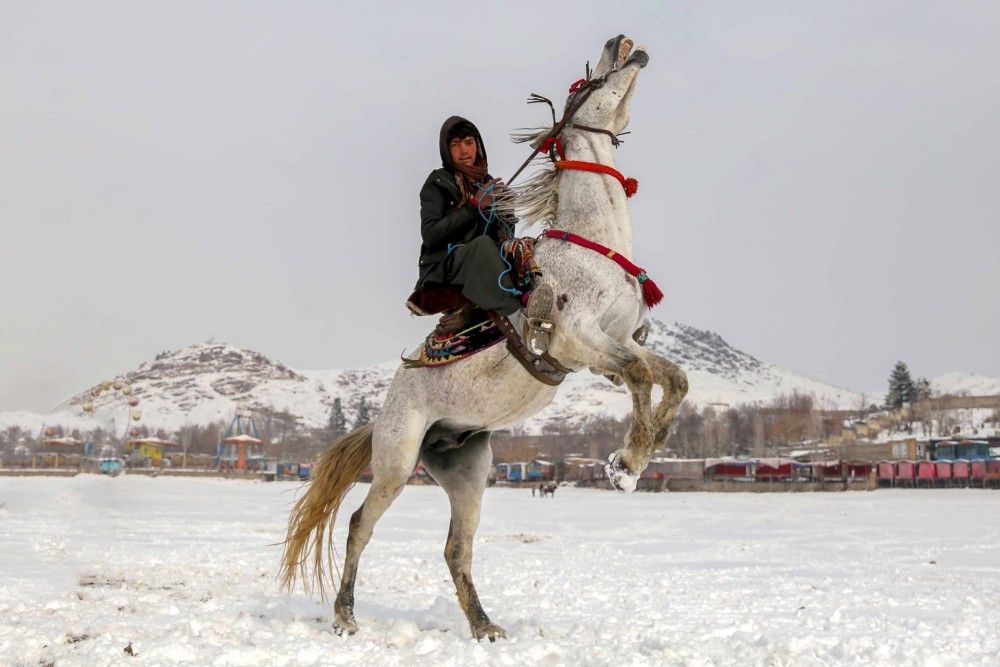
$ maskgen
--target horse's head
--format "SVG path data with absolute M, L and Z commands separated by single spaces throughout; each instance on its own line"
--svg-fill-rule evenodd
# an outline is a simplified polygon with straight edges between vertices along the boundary
M 634 49 L 632 40 L 621 34 L 608 40 L 604 47 L 591 79 L 603 82 L 592 91 L 586 101 L 575 114 L 572 122 L 596 128 L 608 130 L 616 134 L 622 132 L 628 124 L 631 99 L 639 72 L 647 64 L 649 59 L 645 47 L 641 45 Z M 572 104 L 575 95 L 571 95 L 566 104 Z

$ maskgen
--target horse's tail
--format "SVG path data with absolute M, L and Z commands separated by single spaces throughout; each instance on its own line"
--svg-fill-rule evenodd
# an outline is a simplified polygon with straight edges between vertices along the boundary
M 290 516 L 282 559 L 280 577 L 284 589 L 291 590 L 300 575 L 308 592 L 315 587 L 325 599 L 325 575 L 336 572 L 333 545 L 333 528 L 341 502 L 371 461 L 373 425 L 367 425 L 340 438 L 323 453 L 314 467 L 311 481 L 303 495 L 296 501 Z M 307 576 L 310 557 L 313 563 L 312 578 Z M 324 559 L 324 546 L 327 552 Z

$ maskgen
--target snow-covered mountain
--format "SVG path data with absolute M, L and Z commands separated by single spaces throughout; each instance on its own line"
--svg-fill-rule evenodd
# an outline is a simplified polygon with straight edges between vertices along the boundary
M 310 371 L 292 369 L 259 353 L 227 344 L 210 341 L 163 353 L 120 378 L 132 386 L 144 426 L 174 430 L 183 425 L 230 420 L 239 408 L 270 411 L 307 426 L 325 425 L 334 399 L 341 397 L 347 419 L 352 422 L 356 405 L 362 395 L 370 406 L 380 406 L 399 362 L 394 361 L 359 369 Z M 679 323 L 667 324 L 654 320 L 647 345 L 656 352 L 679 363 L 688 375 L 691 386 L 687 401 L 698 405 L 761 402 L 795 391 L 813 394 L 822 407 L 857 407 L 860 395 L 766 363 L 728 344 L 720 335 Z M 548 425 L 577 426 L 596 418 L 625 416 L 632 406 L 624 388 L 614 386 L 604 378 L 585 371 L 568 377 L 555 402 L 523 426 L 526 432 L 539 432 Z M 71 427 L 90 428 L 96 420 L 119 432 L 130 420 L 130 408 L 124 400 L 109 398 L 107 391 L 95 400 L 88 389 L 60 404 L 46 421 Z M 6 413 L 0 422 L 23 421 L 24 413 Z M 94 402 L 94 412 L 86 418 L 81 407 L 88 398 Z M 71 415 L 79 415 L 79 424 L 71 422 Z
M 647 346 L 658 354 L 679 364 L 689 378 L 689 391 L 686 401 L 700 406 L 711 405 L 727 406 L 769 401 L 778 396 L 796 391 L 813 395 L 820 408 L 851 408 L 859 406 L 860 394 L 844 389 L 780 368 L 733 347 L 717 334 L 680 323 L 667 324 L 652 319 Z M 584 372 L 570 375 L 564 383 L 556 400 L 525 426 L 530 430 L 540 429 L 547 423 L 558 423 L 578 426 L 592 417 L 610 416 L 621 417 L 631 412 L 631 401 L 624 387 L 616 387 L 601 377 Z M 659 388 L 654 391 L 654 399 L 659 400 Z
M 931 379 L 931 391 L 936 395 L 950 395 L 987 396 L 1000 395 L 1000 378 L 992 378 L 970 373 L 960 372 L 954 372 Z
M 1000 379 L 966 372 L 952 372 L 929 379 L 932 396 L 993 396 L 1000 395 Z M 883 402 L 888 388 L 880 388 L 865 392 L 866 400 L 880 406 Z

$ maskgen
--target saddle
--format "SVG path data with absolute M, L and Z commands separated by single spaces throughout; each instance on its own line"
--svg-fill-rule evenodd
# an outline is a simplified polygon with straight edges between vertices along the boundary
M 450 364 L 469 357 L 490 347 L 504 340 L 504 333 L 498 329 L 485 311 L 476 310 L 473 324 L 460 331 L 445 337 L 440 337 L 434 332 L 430 333 L 419 347 L 417 354 L 414 358 L 403 357 L 402 360 L 406 368 L 423 367 L 436 367 Z
M 477 309 L 473 311 L 473 323 L 464 329 L 449 336 L 441 337 L 432 332 L 419 347 L 415 357 L 401 356 L 405 368 L 438 367 L 459 361 L 491 347 L 506 339 L 508 349 L 529 373 L 538 380 L 551 386 L 558 386 L 571 370 L 563 366 L 547 353 L 536 354 L 528 348 L 518 330 L 507 317 L 496 312 Z M 455 286 L 436 284 L 425 284 L 413 292 L 406 302 L 408 309 L 416 315 L 432 315 L 457 309 L 469 303 Z
M 507 317 L 496 312 L 474 309 L 471 323 L 462 330 L 446 336 L 440 336 L 432 332 L 421 345 L 416 357 L 401 357 L 406 368 L 443 366 L 469 357 L 506 339 L 508 349 L 529 373 L 541 382 L 554 386 L 560 384 L 571 369 L 565 368 L 545 352 L 537 354 L 526 345 L 518 330 Z M 405 303 L 410 312 L 419 316 L 455 311 L 471 303 L 462 295 L 460 288 L 450 285 L 431 282 L 418 286 Z M 519 238 L 506 240 L 500 248 L 516 268 L 513 278 L 515 284 L 526 293 L 542 274 L 533 257 L 533 239 Z M 540 323 L 530 319 L 527 323 L 529 329 L 536 330 Z M 551 323 L 543 323 L 547 328 L 542 330 L 546 340 L 551 329 Z

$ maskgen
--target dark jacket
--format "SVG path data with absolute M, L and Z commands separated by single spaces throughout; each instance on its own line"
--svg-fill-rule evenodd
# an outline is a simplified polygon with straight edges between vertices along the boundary
M 422 245 L 420 254 L 418 288 L 427 279 L 443 282 L 443 264 L 448 252 L 449 244 L 466 243 L 483 231 L 482 219 L 475 207 L 468 203 L 460 207 L 455 207 L 462 197 L 454 175 L 454 165 L 451 160 L 447 134 L 456 125 L 463 122 L 472 125 L 479 153 L 486 161 L 486 151 L 478 129 L 462 117 L 452 116 L 443 123 L 439 136 L 439 145 L 442 167 L 431 172 L 420 191 L 420 205 Z
M 457 209 L 456 204 L 461 197 L 459 188 L 451 172 L 445 169 L 437 169 L 429 175 L 420 191 L 420 205 L 422 243 L 420 253 L 418 286 L 426 280 L 435 267 L 440 268 L 447 256 L 449 244 L 466 243 L 477 235 L 480 217 L 474 206 L 468 203 Z M 444 276 L 433 276 L 440 282 Z

